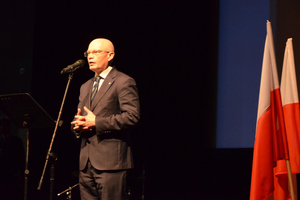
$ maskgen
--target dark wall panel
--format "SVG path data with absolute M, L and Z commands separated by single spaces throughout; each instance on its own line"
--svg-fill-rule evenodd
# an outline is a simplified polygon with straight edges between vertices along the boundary
M 12 1 L 2 1 L 0 4 L 0 24 L 1 28 L 0 47 L 1 58 L 0 63 L 0 94 L 8 94 L 22 92 L 30 92 L 32 72 L 33 51 L 34 13 L 34 5 L 33 0 L 25 1 L 14 0 Z

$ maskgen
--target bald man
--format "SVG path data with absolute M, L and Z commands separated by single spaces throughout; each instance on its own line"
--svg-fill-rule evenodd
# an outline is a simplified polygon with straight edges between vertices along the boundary
M 119 71 L 110 65 L 115 55 L 113 43 L 107 39 L 103 38 L 93 39 L 89 45 L 87 50 L 84 54 L 87 59 L 89 65 L 89 69 L 95 73 L 94 77 L 90 79 L 81 86 L 77 113 L 74 119 L 71 123 L 72 130 L 76 137 L 81 139 L 79 184 L 81 199 L 86 200 L 100 199 L 103 200 L 121 200 L 125 199 L 127 170 L 133 167 L 133 162 L 129 135 L 130 129 L 138 123 L 140 116 L 140 111 L 139 98 L 135 80 L 129 76 Z

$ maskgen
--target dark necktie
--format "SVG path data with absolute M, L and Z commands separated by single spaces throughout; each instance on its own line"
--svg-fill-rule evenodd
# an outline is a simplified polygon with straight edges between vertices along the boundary
M 92 90 L 91 99 L 91 104 L 92 104 L 98 90 L 99 83 L 101 78 L 102 77 L 98 76 L 96 77 L 95 78 L 94 85 Z

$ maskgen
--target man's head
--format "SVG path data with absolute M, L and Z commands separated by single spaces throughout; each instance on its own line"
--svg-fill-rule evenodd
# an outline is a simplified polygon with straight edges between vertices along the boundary
M 94 72 L 98 75 L 104 70 L 108 67 L 109 63 L 113 59 L 115 54 L 114 52 L 114 48 L 113 44 L 110 40 L 103 38 L 98 38 L 91 41 L 91 42 L 88 47 L 88 49 L 85 54 L 86 55 L 90 70 Z

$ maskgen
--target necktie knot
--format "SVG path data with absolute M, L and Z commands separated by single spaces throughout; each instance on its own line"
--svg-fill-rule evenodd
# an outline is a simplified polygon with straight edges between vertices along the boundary
M 96 76 L 94 80 L 94 82 L 100 83 L 99 82 L 101 78 L 100 76 Z

